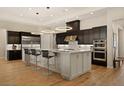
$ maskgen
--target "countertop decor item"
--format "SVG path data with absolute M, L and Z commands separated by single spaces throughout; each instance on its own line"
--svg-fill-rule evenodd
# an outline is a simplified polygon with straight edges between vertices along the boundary
M 13 44 L 12 47 L 13 50 L 16 50 L 17 46 Z
M 73 35 L 69 36 L 66 36 L 64 40 L 64 41 L 69 42 L 71 42 L 76 41 L 77 35 Z

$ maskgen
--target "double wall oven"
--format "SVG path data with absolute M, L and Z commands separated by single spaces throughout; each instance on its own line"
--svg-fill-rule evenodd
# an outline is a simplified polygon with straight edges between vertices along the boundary
M 106 48 L 107 50 L 106 44 L 106 40 L 94 40 L 93 43 L 94 47 L 93 45 L 93 60 L 101 62 L 106 62 L 107 60 L 107 55 L 106 57 L 107 52 Z

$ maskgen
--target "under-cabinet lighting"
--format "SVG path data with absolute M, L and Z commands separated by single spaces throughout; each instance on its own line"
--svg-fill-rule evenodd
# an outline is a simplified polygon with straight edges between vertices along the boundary
M 72 27 L 66 26 L 64 27 L 56 27 L 55 30 L 59 31 L 63 31 L 72 30 Z
M 93 13 L 95 12 L 90 12 L 91 15 L 95 14 Z

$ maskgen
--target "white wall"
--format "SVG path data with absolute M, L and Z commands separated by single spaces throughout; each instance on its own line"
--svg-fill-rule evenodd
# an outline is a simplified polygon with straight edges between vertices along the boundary
M 115 55 L 115 57 L 118 57 L 118 30 L 119 28 L 117 24 L 113 23 L 112 26 L 113 30 L 113 34 L 115 34 L 117 36 L 113 38 L 117 39 L 116 40 L 115 44 L 116 42 L 115 46 L 116 44 L 115 49 L 113 45 L 114 52 L 113 50 L 113 55 Z
M 113 21 L 119 19 L 124 18 L 124 12 L 122 12 L 124 9 L 124 8 L 109 8 L 107 11 L 107 67 L 109 68 L 113 68 L 113 56 L 114 58 L 113 51 L 114 51 L 113 48 Z
M 5 54 L 6 46 L 6 29 L 4 29 L 0 28 L 0 58 L 5 58 Z
M 119 37 L 118 41 L 119 40 L 118 48 L 119 47 L 118 51 L 118 55 L 121 57 L 124 57 L 124 29 L 122 29 L 120 30 L 119 31 L 118 35 Z
M 30 25 L 20 23 L 7 21 L 1 21 L 0 19 L 0 28 L 4 28 L 11 31 L 24 31 L 28 32 L 33 31 L 37 31 L 38 30 L 38 26 Z
M 123 29 L 123 27 L 115 22 L 114 21 L 112 25 L 113 31 L 113 33 L 116 34 L 116 40 L 117 40 L 116 44 L 116 48 L 113 52 L 114 55 L 114 51 L 116 51 L 115 54 L 116 52 L 115 57 L 117 57 L 119 56 L 119 48 L 123 48 L 124 47 L 119 47 L 119 41 L 121 38 L 119 36 L 119 32 L 121 31 L 118 31 Z M 122 39 L 123 39 L 123 38 L 122 37 Z
M 94 27 L 100 26 L 107 25 L 107 18 L 106 14 L 101 14 L 103 15 L 99 15 L 91 17 L 87 19 L 84 19 L 80 20 L 80 28 L 81 30 L 86 29 L 88 29 Z

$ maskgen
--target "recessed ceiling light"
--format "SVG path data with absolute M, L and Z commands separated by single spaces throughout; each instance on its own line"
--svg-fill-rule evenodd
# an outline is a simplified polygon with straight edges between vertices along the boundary
M 45 8 L 49 10 L 50 8 L 51 7 L 47 7 Z
M 39 15 L 38 11 L 37 13 L 36 11 L 36 15 Z
M 28 10 L 32 10 L 32 8 L 28 8 Z
M 52 17 L 54 15 L 51 14 L 50 16 Z
M 20 14 L 20 16 L 23 16 L 23 14 Z
M 94 12 L 90 12 L 91 15 L 95 13 Z
M 68 10 L 69 9 L 65 9 L 66 13 Z

